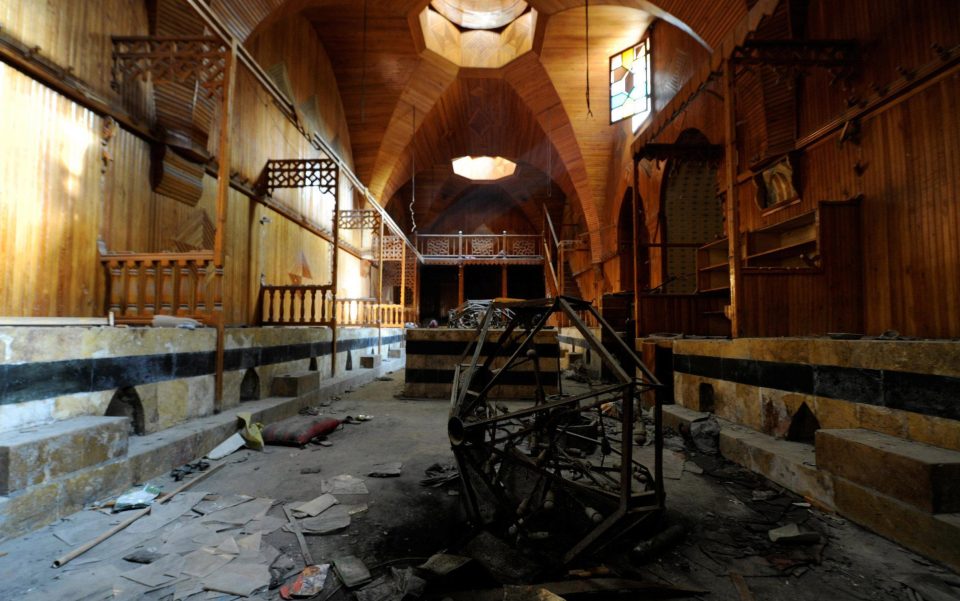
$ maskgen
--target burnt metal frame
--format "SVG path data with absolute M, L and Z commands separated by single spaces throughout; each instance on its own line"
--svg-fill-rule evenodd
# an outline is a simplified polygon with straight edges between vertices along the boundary
M 448 434 L 461 474 L 469 511 L 476 525 L 484 523 L 469 467 L 507 515 L 520 513 L 520 507 L 514 508 L 495 472 L 488 478 L 473 455 L 486 452 L 489 458 L 509 459 L 538 474 L 541 481 L 549 480 L 565 489 L 616 498 L 617 507 L 564 554 L 564 563 L 570 563 L 587 552 L 599 550 L 664 508 L 664 493 L 662 471 L 662 407 L 658 400 L 654 406 L 655 430 L 655 462 L 653 475 L 633 458 L 633 402 L 636 394 L 663 386 L 591 304 L 580 299 L 563 296 L 529 301 L 491 303 L 475 340 L 463 355 L 473 354 L 467 366 L 456 365 L 451 395 L 451 404 Z M 502 449 L 496 446 L 531 434 L 544 435 L 543 422 L 567 411 L 592 411 L 613 398 L 609 395 L 619 395 L 622 403 L 620 415 L 621 433 L 620 450 L 610 449 L 620 455 L 621 466 L 617 492 L 590 486 L 564 478 L 558 464 L 550 465 L 549 450 L 557 451 L 555 438 L 539 457 L 532 459 L 519 454 L 512 445 Z M 533 342 L 555 312 L 565 314 L 617 381 L 576 396 L 547 399 L 541 384 L 540 370 Z M 487 402 L 487 395 L 510 368 L 532 361 L 537 382 L 535 405 L 499 415 Z M 622 366 L 580 318 L 576 311 L 588 311 L 620 347 L 633 365 Z M 509 309 L 515 315 L 495 341 L 491 335 L 491 317 L 497 309 Z M 652 480 L 653 489 L 634 494 L 632 488 L 634 468 Z M 534 425 L 524 424 L 520 431 L 503 433 L 504 426 L 523 417 L 534 417 Z M 489 338 L 493 347 L 481 362 L 481 353 Z M 502 368 L 491 370 L 494 360 L 507 356 Z M 639 370 L 642 380 L 628 373 L 624 367 Z M 598 484 L 589 469 L 583 474 Z

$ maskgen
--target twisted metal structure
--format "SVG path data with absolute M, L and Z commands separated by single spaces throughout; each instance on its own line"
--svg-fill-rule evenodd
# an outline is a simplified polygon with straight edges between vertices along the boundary
M 462 476 L 467 507 L 474 524 L 519 541 L 549 540 L 551 549 L 566 549 L 561 561 L 567 564 L 586 554 L 597 552 L 658 515 L 665 506 L 662 479 L 662 416 L 659 402 L 655 407 L 655 457 L 653 472 L 634 458 L 634 402 L 638 394 L 661 386 L 654 376 L 627 345 L 614 335 L 632 365 L 621 365 L 577 315 L 578 310 L 592 313 L 603 330 L 614 331 L 589 303 L 576 298 L 561 297 L 527 301 L 490 303 L 473 346 L 471 362 L 456 367 L 447 433 Z M 594 387 L 577 395 L 545 395 L 534 339 L 556 313 L 564 313 L 611 372 L 615 381 Z M 488 396 L 507 372 L 531 361 L 537 382 L 536 397 L 520 408 L 507 407 Z M 494 315 L 508 309 L 513 316 L 502 332 L 493 332 Z M 620 401 L 619 417 L 606 417 L 600 408 L 606 403 Z M 619 467 L 606 465 L 607 459 L 619 460 Z

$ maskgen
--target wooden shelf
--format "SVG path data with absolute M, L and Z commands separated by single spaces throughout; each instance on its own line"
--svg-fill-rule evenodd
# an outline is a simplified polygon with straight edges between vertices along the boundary
M 713 293 L 728 290 L 730 286 L 729 277 L 728 242 L 726 238 L 722 238 L 709 243 L 697 249 L 697 288 L 699 293 Z
M 818 254 L 819 240 L 818 211 L 811 211 L 790 219 L 746 234 L 745 241 L 745 268 L 759 267 L 776 268 L 801 268 L 814 269 L 820 266 L 815 262 Z

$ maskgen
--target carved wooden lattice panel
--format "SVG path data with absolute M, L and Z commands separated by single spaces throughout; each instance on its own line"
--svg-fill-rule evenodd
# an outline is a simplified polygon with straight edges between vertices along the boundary
M 400 261 L 403 257 L 403 241 L 398 236 L 389 235 L 384 236 L 383 245 L 383 261 Z
M 434 238 L 435 239 L 428 239 L 426 245 L 426 254 L 433 256 L 446 256 L 451 254 L 450 247 L 450 240 L 446 238 L 442 238 L 438 239 Z
M 408 253 L 406 259 L 406 268 L 404 274 L 405 287 L 410 290 L 414 289 L 416 285 L 416 272 L 418 265 L 417 257 L 412 253 Z M 411 300 L 412 300 L 412 294 L 406 298 Z
M 473 238 L 470 243 L 470 247 L 473 255 L 495 255 L 495 240 L 492 238 Z
M 335 193 L 338 179 L 338 168 L 335 162 L 329 159 L 288 159 L 286 160 L 267 160 L 264 172 L 264 188 L 269 193 L 276 189 L 285 188 L 297 188 L 318 187 L 322 193 Z
M 338 228 L 345 230 L 355 230 L 362 229 L 379 230 L 381 218 L 379 212 L 372 210 L 340 210 L 338 213 Z
M 155 83 L 196 83 L 211 97 L 221 97 L 225 81 L 226 45 L 216 37 L 169 37 L 131 36 L 111 38 L 114 44 L 112 77 L 114 87 L 118 88 L 121 81 L 125 78 L 151 80 Z
M 400 282 L 401 271 L 400 264 L 396 262 L 385 262 L 383 268 L 383 285 L 385 288 L 399 286 Z
M 509 254 L 517 256 L 536 256 L 536 246 L 534 240 L 525 238 L 513 239 Z

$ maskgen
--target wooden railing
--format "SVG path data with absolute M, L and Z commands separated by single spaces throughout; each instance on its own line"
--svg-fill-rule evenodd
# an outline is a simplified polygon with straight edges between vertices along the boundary
M 404 316 L 405 314 L 404 307 L 398 304 L 382 304 L 379 306 L 380 320 L 381 327 L 400 328 L 404 327 Z
M 340 326 L 353 326 L 376 327 L 378 319 L 376 298 L 369 297 L 367 298 L 358 298 L 336 299 L 336 310 L 337 324 Z
M 333 325 L 335 295 L 332 285 L 302 286 L 277 286 L 265 285 L 260 288 L 259 308 L 260 307 L 260 325 Z
M 425 259 L 472 259 L 476 260 L 525 259 L 539 259 L 543 257 L 541 236 L 510 234 L 505 232 L 499 235 L 465 235 L 461 233 L 446 235 L 426 234 L 417 236 L 418 249 Z
M 99 258 L 107 273 L 107 310 L 113 312 L 117 322 L 135 324 L 151 323 L 154 316 L 162 315 L 192 318 L 210 325 L 215 324 L 222 313 L 222 291 L 223 269 L 215 267 L 212 252 L 192 253 L 156 253 L 152 254 L 132 253 L 116 253 L 102 254 Z

